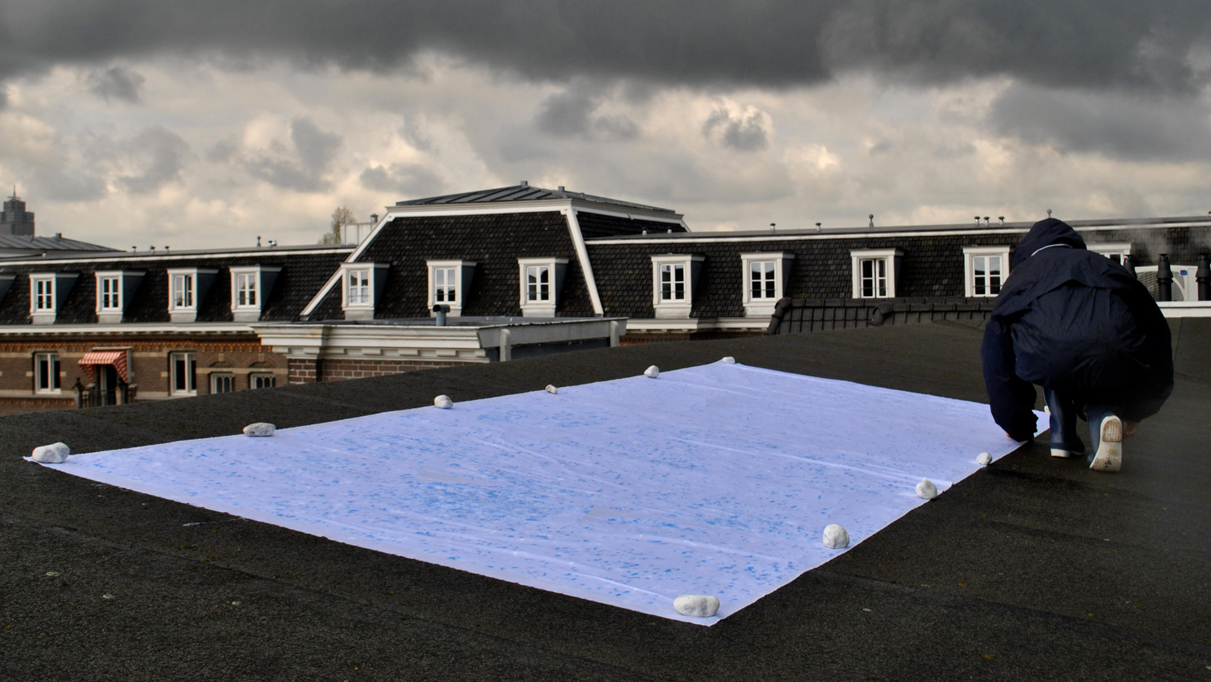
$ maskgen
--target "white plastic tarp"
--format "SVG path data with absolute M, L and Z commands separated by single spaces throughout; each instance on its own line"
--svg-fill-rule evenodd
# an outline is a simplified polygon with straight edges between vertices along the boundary
M 277 431 L 270 439 L 230 436 L 71 456 L 66 463 L 48 465 L 74 475 L 359 546 L 659 616 L 710 625 L 844 552 L 822 546 L 822 529 L 834 522 L 848 529 L 852 547 L 925 501 L 915 495 L 915 485 L 927 477 L 942 491 L 980 468 L 976 456 L 987 451 L 996 459 L 1019 447 L 992 422 L 986 405 L 719 362 L 688 369 L 572 387 L 455 404 L 454 409 L 420 408 Z M 715 595 L 723 604 L 716 618 L 681 617 L 672 601 L 681 594 Z

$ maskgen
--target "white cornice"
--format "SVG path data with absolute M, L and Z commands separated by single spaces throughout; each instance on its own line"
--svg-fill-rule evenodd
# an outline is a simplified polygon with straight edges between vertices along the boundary
M 843 229 L 818 232 L 814 231 L 760 232 L 675 233 L 670 235 L 635 237 L 615 237 L 591 239 L 586 241 L 587 246 L 628 244 L 632 245 L 649 244 L 683 244 L 689 242 L 716 243 L 743 242 L 806 241 L 911 237 L 1005 235 L 1028 233 L 1031 226 L 996 228 L 955 227 L 949 228 L 940 226 L 929 228 L 885 228 L 873 231 L 857 229 L 850 231 Z M 1211 228 L 1211 221 L 1183 221 L 1185 222 L 1114 223 L 1074 226 L 1076 232 L 1098 232 L 1110 230 L 1159 229 L 1194 227 Z
M 229 323 L 190 323 L 184 324 L 162 323 L 121 323 L 117 324 L 67 324 L 41 325 L 0 325 L 0 339 L 10 336 L 115 335 L 139 335 L 164 334 L 200 335 L 231 334 L 251 334 L 254 330 L 249 324 Z
M 572 209 L 609 215 L 641 218 L 681 224 L 683 216 L 678 213 L 600 203 L 578 198 L 569 197 L 561 199 L 547 199 L 523 201 L 511 201 L 487 203 L 473 203 L 429 204 L 385 207 L 387 215 L 383 220 L 388 220 L 394 217 L 405 217 L 523 213 L 571 210 Z
M 106 251 L 102 256 L 87 257 L 55 258 L 50 256 L 24 260 L 0 260 L 0 266 L 15 265 L 26 266 L 52 263 L 57 264 L 104 264 L 114 261 L 136 261 L 140 262 L 232 258 L 246 258 L 271 256 L 275 257 L 297 255 L 326 255 L 347 253 L 353 250 L 352 246 L 326 248 L 324 249 L 293 249 L 281 247 L 266 247 L 244 251 L 227 252 L 223 251 L 208 252 L 204 251 L 184 252 L 168 254 L 157 254 L 125 252 L 112 253 Z

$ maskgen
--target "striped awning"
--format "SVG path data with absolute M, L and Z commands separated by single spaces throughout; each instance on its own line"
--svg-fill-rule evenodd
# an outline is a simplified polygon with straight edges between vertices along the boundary
M 128 384 L 128 361 L 127 350 L 108 350 L 106 351 L 94 351 L 86 353 L 80 360 L 78 364 L 85 369 L 91 377 L 96 371 L 92 368 L 97 365 L 112 365 L 123 382 Z

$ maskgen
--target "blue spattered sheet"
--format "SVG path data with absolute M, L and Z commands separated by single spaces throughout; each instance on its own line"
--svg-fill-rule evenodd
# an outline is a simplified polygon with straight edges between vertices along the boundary
M 853 547 L 925 501 L 915 495 L 915 485 L 927 477 L 942 491 L 980 468 L 976 458 L 983 451 L 997 459 L 1020 446 L 991 421 L 987 405 L 718 362 L 710 365 L 646 376 L 454 404 L 449 410 L 426 407 L 278 431 L 272 438 L 229 436 L 73 456 L 65 463 L 45 465 L 78 476 L 355 545 L 658 616 L 710 625 L 844 552 L 822 546 L 822 529 L 835 522 L 848 529 Z M 718 616 L 704 619 L 681 616 L 672 603 L 681 594 L 716 595 L 722 602 Z

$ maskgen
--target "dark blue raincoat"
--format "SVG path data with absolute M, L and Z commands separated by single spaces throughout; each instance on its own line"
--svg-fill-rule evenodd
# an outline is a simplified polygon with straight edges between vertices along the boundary
M 1108 407 L 1125 420 L 1139 421 L 1156 413 L 1174 389 L 1170 329 L 1147 289 L 1122 266 L 1101 255 L 1087 250 L 1084 241 L 1067 223 L 1051 218 L 1035 224 L 1013 253 L 1010 272 L 986 327 L 981 353 L 987 391 L 994 420 L 1015 440 L 1031 440 L 1037 421 L 1032 409 L 1036 398 L 1034 383 L 1067 395 L 1081 409 L 1088 404 Z

